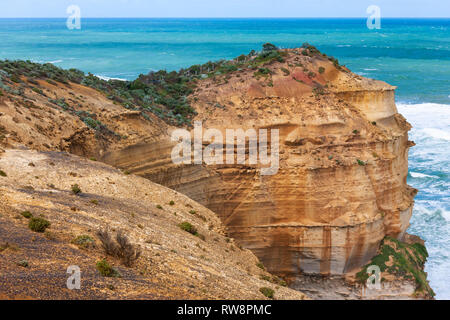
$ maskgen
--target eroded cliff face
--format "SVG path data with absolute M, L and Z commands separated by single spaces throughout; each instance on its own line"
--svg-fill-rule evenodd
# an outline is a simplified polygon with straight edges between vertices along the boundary
M 382 239 L 388 236 L 402 240 L 409 225 L 416 190 L 405 184 L 408 168 L 408 149 L 414 144 L 408 140 L 409 123 L 397 112 L 394 97 L 395 88 L 383 82 L 360 77 L 327 57 L 309 48 L 281 50 L 282 59 L 265 61 L 198 81 L 196 89 L 189 98 L 197 114 L 193 120 L 201 122 L 203 130 L 215 129 L 225 137 L 227 129 L 279 130 L 279 168 L 275 175 L 261 175 L 261 165 L 243 164 L 174 164 L 170 156 L 176 142 L 171 141 L 171 133 L 177 129 L 154 117 L 150 121 L 143 121 L 139 114 L 124 110 L 103 97 L 84 105 L 83 97 L 75 96 L 83 109 L 98 112 L 100 120 L 118 134 L 100 139 L 87 128 L 55 137 L 55 141 L 63 141 L 60 149 L 85 156 L 95 155 L 99 160 L 181 192 L 218 214 L 230 235 L 259 258 L 269 271 L 285 278 L 292 284 L 304 282 L 300 275 L 337 276 L 359 271 L 376 254 Z M 66 88 L 57 93 L 69 97 L 71 90 Z M 248 141 L 245 152 L 247 159 L 253 141 Z M 202 143 L 204 150 L 211 142 L 206 140 Z M 28 134 L 24 133 L 19 138 L 25 142 Z M 5 104 L 12 110 L 14 103 L 9 101 Z M 127 135 L 127 139 L 117 139 L 118 135 Z M 14 135 L 9 135 L 9 140 L 14 141 Z M 104 112 L 106 108 L 111 108 L 111 112 Z
M 162 148 L 144 144 L 105 155 L 104 160 L 184 193 L 216 212 L 227 226 L 230 234 L 259 257 L 270 271 L 291 279 L 302 273 L 327 275 L 351 272 L 366 264 L 375 254 L 380 242 L 387 235 L 401 239 L 409 225 L 415 191 L 406 184 L 408 165 L 408 150 L 412 143 L 408 141 L 409 125 L 397 111 L 394 99 L 395 88 L 383 82 L 362 78 L 318 55 L 310 57 L 302 54 L 302 49 L 285 51 L 285 62 L 273 62 L 267 67 L 271 71 L 265 75 L 251 69 L 203 81 L 193 96 L 194 106 L 198 113 L 195 120 L 201 121 L 204 129 L 214 128 L 226 135 L 226 129 L 279 129 L 280 143 L 278 174 L 262 176 L 258 165 L 174 165 L 169 157 L 174 143 L 167 141 Z

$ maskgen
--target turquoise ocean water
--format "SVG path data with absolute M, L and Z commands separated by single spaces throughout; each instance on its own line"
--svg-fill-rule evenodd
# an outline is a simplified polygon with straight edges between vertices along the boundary
M 210 60 L 228 59 L 261 47 L 264 42 L 271 42 L 281 47 L 298 47 L 305 41 L 315 45 L 322 51 L 337 58 L 354 72 L 367 77 L 383 80 L 397 87 L 397 103 L 399 110 L 414 127 L 411 132 L 411 139 L 417 144 L 410 152 L 409 184 L 419 189 L 409 232 L 425 238 L 430 257 L 425 268 L 438 299 L 450 299 L 450 53 L 450 19 L 382 19 L 380 30 L 368 30 L 365 19 L 325 19 L 82 19 L 82 30 L 67 30 L 64 19 L 0 19 L 0 59 L 27 59 L 37 62 L 49 62 L 64 68 L 77 68 L 103 77 L 125 79 L 133 79 L 141 73 L 162 69 L 173 70 Z

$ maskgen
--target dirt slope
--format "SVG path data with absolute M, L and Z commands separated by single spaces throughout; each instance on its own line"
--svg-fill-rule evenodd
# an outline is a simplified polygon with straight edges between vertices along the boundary
M 0 176 L 0 274 L 1 282 L 0 293 L 2 298 L 63 299 L 265 299 L 258 289 L 262 287 L 274 288 L 276 299 L 305 299 L 304 294 L 259 278 L 272 279 L 270 275 L 257 266 L 258 260 L 250 251 L 238 248 L 232 239 L 225 237 L 222 224 L 214 213 L 183 195 L 139 177 L 125 174 L 109 166 L 65 153 L 6 149 L 0 156 L 0 168 L 7 176 Z M 142 256 L 132 268 L 126 268 L 116 259 L 105 255 L 96 236 L 98 229 L 109 229 L 112 233 L 122 229 L 132 242 L 142 248 Z M 82 273 L 82 289 L 70 291 L 66 288 L 67 268 L 71 265 L 79 265 Z M 27 210 L 35 217 L 44 217 L 52 224 L 44 233 L 35 233 L 28 228 L 29 220 L 20 214 Z M 96 262 L 105 257 L 121 272 L 122 278 L 103 278 L 96 269 Z M 88 235 L 95 240 L 95 247 L 84 249 L 71 242 L 80 235 Z M 204 240 L 181 229 L 178 225 L 183 222 L 189 222 L 198 229 Z M 82 192 L 76 195 L 71 190 L 72 184 L 78 184 Z M 20 266 L 26 260 L 28 267 Z

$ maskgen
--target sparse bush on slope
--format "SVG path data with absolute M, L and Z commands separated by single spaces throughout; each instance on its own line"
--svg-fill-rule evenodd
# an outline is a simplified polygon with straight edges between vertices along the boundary
M 105 253 L 111 256 L 119 258 L 124 265 L 130 268 L 134 263 L 141 255 L 141 250 L 136 246 L 130 243 L 129 239 L 120 231 L 116 235 L 115 239 L 113 239 L 108 231 L 104 230 L 101 230 L 96 233 L 102 244 Z

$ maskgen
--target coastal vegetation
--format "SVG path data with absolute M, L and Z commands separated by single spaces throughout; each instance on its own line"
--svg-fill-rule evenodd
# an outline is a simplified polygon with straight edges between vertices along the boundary
M 181 222 L 183 223 L 179 224 L 179 228 L 199 238 L 203 240 L 205 240 L 205 238 L 202 234 L 198 233 L 198 232 L 197 228 L 190 223 L 188 222 Z
M 372 265 L 377 265 L 382 273 L 392 274 L 408 280 L 414 280 L 416 284 L 416 294 L 425 294 L 433 297 L 435 294 L 427 282 L 427 276 L 423 269 L 427 258 L 428 258 L 428 253 L 425 247 L 419 243 L 408 244 L 391 237 L 386 237 L 381 244 L 378 253 L 361 271 L 357 273 L 357 277 L 358 281 L 365 284 L 369 276 L 367 272 L 367 268 Z
M 121 276 L 119 272 L 114 268 L 104 259 L 101 260 L 96 263 L 96 267 L 100 274 L 105 277 L 119 277 Z
M 78 236 L 71 242 L 76 245 L 80 248 L 88 248 L 92 246 L 94 246 L 95 241 L 88 235 L 82 235 Z
M 270 299 L 273 299 L 274 297 L 274 293 L 275 293 L 273 289 L 265 287 L 261 288 L 260 287 L 260 292 L 266 297 Z
M 41 218 L 36 218 L 32 217 L 30 220 L 28 225 L 30 230 L 37 232 L 42 233 L 50 226 L 50 222 L 45 219 Z
M 74 194 L 76 195 L 81 193 L 81 190 L 78 184 L 73 184 L 75 185 L 72 185 L 71 189 L 73 193 Z
M 102 92 L 108 98 L 130 110 L 139 111 L 143 119 L 150 120 L 151 113 L 171 124 L 181 126 L 185 125 L 189 126 L 192 118 L 196 113 L 189 98 L 196 88 L 198 79 L 213 78 L 244 70 L 254 70 L 255 77 L 267 77 L 272 73 L 266 66 L 276 62 L 284 62 L 287 52 L 270 43 L 265 43 L 259 53 L 253 50 L 248 55 L 242 54 L 234 59 L 228 60 L 211 61 L 175 71 L 160 70 L 143 75 L 132 81 L 110 80 L 102 79 L 90 73 L 86 74 L 74 68 L 66 70 L 49 63 L 42 64 L 19 60 L 15 61 L 7 60 L 0 61 L 0 94 L 3 90 L 11 94 L 23 96 L 25 87 L 45 96 L 44 92 L 40 87 L 39 80 L 43 80 L 52 85 L 59 83 L 69 86 L 73 83 L 87 86 Z M 86 125 L 95 130 L 103 133 L 114 134 L 106 126 L 96 119 L 96 115 L 81 111 L 77 111 L 77 105 L 72 105 L 63 98 L 59 99 L 48 98 L 48 102 L 66 111 L 77 115 Z M 321 56 L 327 58 L 339 67 L 337 59 L 325 55 L 312 45 L 305 43 L 302 47 L 302 54 L 310 57 Z M 289 70 L 284 68 L 283 73 L 288 76 Z M 308 73 L 310 77 L 316 75 L 312 73 Z
M 33 216 L 30 211 L 23 211 L 25 212 L 21 212 L 21 215 L 27 219 L 29 219 L 33 217 Z

